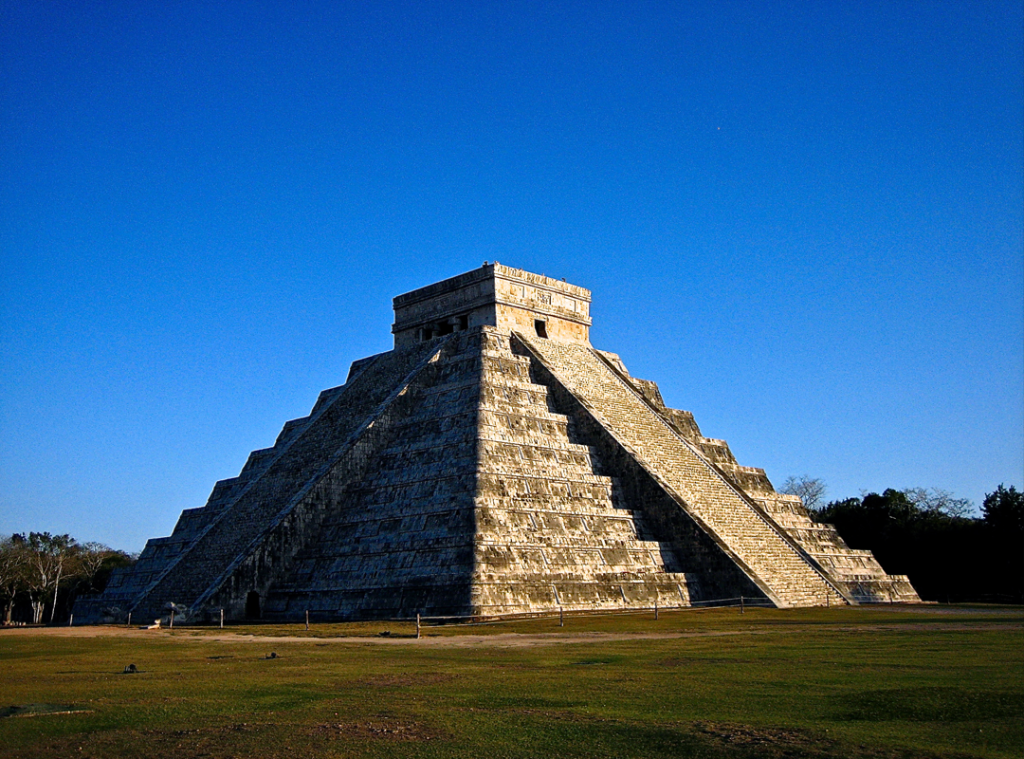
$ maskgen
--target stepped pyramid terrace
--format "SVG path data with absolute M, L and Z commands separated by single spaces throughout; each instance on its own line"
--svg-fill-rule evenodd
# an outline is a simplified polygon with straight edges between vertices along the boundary
M 632 377 L 617 355 L 589 344 L 591 293 L 582 287 L 494 263 L 394 298 L 393 350 L 353 362 L 345 384 L 323 391 L 308 416 L 286 422 L 273 447 L 254 451 L 238 476 L 217 482 L 205 507 L 183 511 L 171 536 L 150 540 L 134 567 L 114 574 L 104 594 L 77 604 L 76 620 L 150 619 L 166 615 L 172 603 L 194 622 L 244 618 L 336 620 L 425 616 L 488 617 L 555 612 L 705 605 L 740 598 L 781 607 L 920 601 L 906 577 L 887 575 L 869 552 L 847 548 L 832 526 L 813 522 L 798 497 L 777 493 L 761 469 L 739 465 L 725 441 L 704 437 L 691 413 L 666 407 L 655 382 Z

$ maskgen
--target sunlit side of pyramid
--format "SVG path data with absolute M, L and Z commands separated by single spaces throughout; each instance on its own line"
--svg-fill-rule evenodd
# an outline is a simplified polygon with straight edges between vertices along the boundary
M 887 575 L 869 552 L 849 549 L 831 526 L 812 522 L 798 497 L 776 493 L 762 470 L 738 465 L 725 441 L 703 437 L 691 413 L 666 407 L 655 383 L 631 377 L 617 355 L 594 349 L 589 343 L 590 293 L 583 288 L 495 263 L 395 298 L 394 350 L 354 362 L 345 385 L 322 392 L 309 416 L 286 423 L 273 447 L 253 452 L 239 476 L 218 482 L 205 506 L 183 512 L 171 536 L 150 540 L 134 568 L 114 575 L 105 593 L 76 607 L 77 618 L 161 617 L 173 602 L 192 622 L 225 618 L 314 619 L 402 618 L 416 615 L 485 617 L 569 610 L 617 610 L 713 603 L 742 596 L 781 607 L 920 600 L 905 577 Z

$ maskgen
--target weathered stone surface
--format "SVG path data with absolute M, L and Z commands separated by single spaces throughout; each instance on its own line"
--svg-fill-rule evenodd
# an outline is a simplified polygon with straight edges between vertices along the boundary
M 918 600 L 906 578 L 886 575 L 869 552 L 848 549 L 831 526 L 813 523 L 797 498 L 776 493 L 762 470 L 738 465 L 725 442 L 703 437 L 691 413 L 667 408 L 655 383 L 631 377 L 618 356 L 589 346 L 589 291 L 495 263 L 395 299 L 395 350 L 354 362 L 346 384 L 323 392 L 308 417 L 287 422 L 273 447 L 253 452 L 238 477 L 217 482 L 205 508 L 185 510 L 171 536 L 150 540 L 134 569 L 114 574 L 104 595 L 81 604 L 75 616 L 96 621 L 111 609 L 150 619 L 171 603 L 188 608 L 188 620 L 244 617 L 336 619 L 415 616 L 494 616 L 552 611 L 689 605 L 745 596 L 782 606 Z

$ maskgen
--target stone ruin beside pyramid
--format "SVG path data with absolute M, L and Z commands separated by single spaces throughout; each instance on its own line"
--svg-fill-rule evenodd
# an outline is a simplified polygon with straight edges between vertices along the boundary
M 590 346 L 590 292 L 583 288 L 495 263 L 394 298 L 394 349 L 353 363 L 346 384 L 322 392 L 309 415 L 286 423 L 273 447 L 254 451 L 237 477 L 217 482 L 205 507 L 183 511 L 171 536 L 150 540 L 133 568 L 114 573 L 103 595 L 80 602 L 75 616 L 93 622 L 132 614 L 140 621 L 164 615 L 172 603 L 194 621 L 253 618 L 334 620 L 444 616 L 482 618 L 567 611 L 670 607 L 723 603 L 740 597 L 778 607 L 920 601 L 906 577 L 886 574 L 869 551 L 848 549 L 832 526 L 813 522 L 798 497 L 776 493 L 762 469 L 738 465 L 725 441 L 704 437 L 690 413 L 666 407 L 655 382 L 632 377 L 617 355 Z

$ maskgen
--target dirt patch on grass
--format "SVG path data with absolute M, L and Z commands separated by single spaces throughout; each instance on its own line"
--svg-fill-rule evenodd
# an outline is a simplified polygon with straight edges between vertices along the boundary
M 776 752 L 780 752 L 796 748 L 806 749 L 811 747 L 831 751 L 835 741 L 790 728 L 766 727 L 724 722 L 710 722 L 703 721 L 694 723 L 694 731 L 705 736 L 714 744 L 733 747 L 759 747 Z
M 210 759 L 293 759 L 300 756 L 337 755 L 330 747 L 337 742 L 365 743 L 372 742 L 408 743 L 445 740 L 449 735 L 421 721 L 386 716 L 357 720 L 316 724 L 240 722 L 216 726 L 187 729 L 141 729 L 77 734 L 5 752 L 3 756 L 12 758 L 51 759 L 58 757 L 108 757 L 171 756 Z
M 377 718 L 365 720 L 318 724 L 310 727 L 307 732 L 314 737 L 321 739 L 366 740 L 381 740 L 401 742 L 415 742 L 437 740 L 443 740 L 449 737 L 447 734 L 422 722 L 412 720 L 393 718 Z
M 237 723 L 227 725 L 189 729 L 125 729 L 113 731 L 84 732 L 13 749 L 4 755 L 16 759 L 49 759 L 68 757 L 116 758 L 149 756 L 156 757 L 170 756 L 209 759 L 288 759 L 296 755 L 308 755 L 309 746 L 304 742 L 297 748 L 292 742 L 295 736 L 294 726 Z M 299 754 L 296 748 L 304 752 Z
M 794 728 L 752 725 L 726 722 L 697 721 L 691 726 L 694 733 L 712 745 L 726 750 L 729 756 L 774 759 L 834 759 L 839 756 L 845 759 L 975 759 L 976 754 L 965 754 L 957 751 L 935 753 L 928 751 L 847 743 L 815 732 Z
M 454 675 L 441 673 L 423 673 L 419 674 L 405 674 L 401 675 L 391 674 L 384 674 L 365 677 L 355 681 L 360 685 L 373 688 L 398 688 L 440 684 L 456 679 Z

